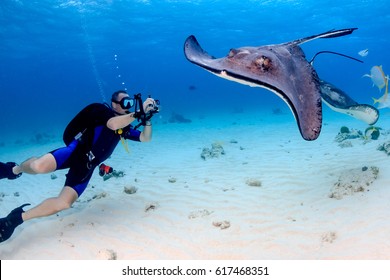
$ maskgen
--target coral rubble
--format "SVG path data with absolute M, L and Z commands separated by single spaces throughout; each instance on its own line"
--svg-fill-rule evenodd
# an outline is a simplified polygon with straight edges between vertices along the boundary
M 225 152 L 223 147 L 222 144 L 218 143 L 213 143 L 211 149 L 206 147 L 203 148 L 201 154 L 201 158 L 205 160 L 208 159 L 213 158 L 217 158 L 221 155 L 225 155 Z

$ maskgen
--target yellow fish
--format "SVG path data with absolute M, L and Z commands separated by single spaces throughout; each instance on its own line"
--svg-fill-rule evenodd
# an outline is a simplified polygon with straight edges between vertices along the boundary
M 385 77 L 385 93 L 379 99 L 373 98 L 374 102 L 374 106 L 377 103 L 379 103 L 377 107 L 379 109 L 386 108 L 390 108 L 390 100 L 388 94 L 388 84 L 389 76 Z
M 385 94 L 378 99 L 374 98 L 373 97 L 374 102 L 374 106 L 377 103 L 379 103 L 377 107 L 377 109 L 390 108 L 390 100 L 388 96 L 388 92 L 385 93 Z
M 389 77 L 386 77 L 383 71 L 382 66 L 373 66 L 371 69 L 370 74 L 366 74 L 362 76 L 371 78 L 373 85 L 374 87 L 374 85 L 378 87 L 379 91 L 387 85 L 387 82 Z

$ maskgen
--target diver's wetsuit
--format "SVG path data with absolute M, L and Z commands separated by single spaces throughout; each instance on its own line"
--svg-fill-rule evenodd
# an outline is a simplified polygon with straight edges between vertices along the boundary
M 122 129 L 121 135 L 107 127 L 107 121 L 116 115 L 113 111 L 107 104 L 94 103 L 84 108 L 75 118 L 78 125 L 84 131 L 78 131 L 72 135 L 70 141 L 69 134 L 69 125 L 64 132 L 64 139 L 65 143 L 70 142 L 66 147 L 60 148 L 50 152 L 55 158 L 57 165 L 57 170 L 69 168 L 66 178 L 65 186 L 69 186 L 75 190 L 79 196 L 84 192 L 96 166 L 105 160 L 111 155 L 118 143 L 121 137 L 135 141 L 140 141 L 140 131 L 133 129 L 130 125 Z M 82 132 L 82 136 L 76 140 L 75 137 L 78 132 Z
M 54 157 L 57 165 L 56 170 L 69 168 L 66 178 L 65 186 L 69 186 L 75 190 L 79 196 L 83 193 L 91 177 L 96 166 L 105 160 L 111 155 L 118 143 L 121 137 L 136 141 L 140 141 L 140 131 L 134 129 L 129 125 L 122 129 L 120 134 L 108 128 L 107 123 L 109 119 L 116 115 L 107 104 L 94 103 L 86 107 L 76 115 L 64 131 L 64 141 L 66 146 L 50 152 Z M 23 207 L 31 204 L 24 204 L 19 207 L 14 209 L 5 217 L 0 219 L 0 243 L 10 238 L 16 227 L 23 223 L 22 213 L 24 212 Z M 0 163 L 1 178 L 16 179 L 19 175 L 13 174 L 12 169 L 15 163 L 10 162 L 6 163 Z

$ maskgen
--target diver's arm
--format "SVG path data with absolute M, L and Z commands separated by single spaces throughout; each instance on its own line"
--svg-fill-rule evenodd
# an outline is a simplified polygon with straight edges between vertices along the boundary
M 115 130 L 126 127 L 127 126 L 132 123 L 135 119 L 134 117 L 134 113 L 129 113 L 129 114 L 117 116 L 110 118 L 107 122 L 107 127 L 111 129 L 111 130 Z
M 140 141 L 143 142 L 147 142 L 151 141 L 152 137 L 152 125 L 150 121 L 150 119 L 148 122 L 147 120 L 143 130 L 140 135 Z
M 144 125 L 144 128 L 140 135 L 140 141 L 143 142 L 147 142 L 151 141 L 152 137 L 152 126 L 151 119 L 149 119 L 153 116 L 152 114 L 148 120 L 147 119 Z M 154 99 L 149 97 L 149 98 L 146 99 L 143 104 L 144 112 L 147 114 L 149 111 L 154 110 L 157 108 L 158 108 L 155 100 Z

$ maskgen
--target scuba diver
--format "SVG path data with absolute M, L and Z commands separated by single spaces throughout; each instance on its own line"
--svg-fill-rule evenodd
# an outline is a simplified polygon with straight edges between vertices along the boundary
M 14 209 L 5 217 L 0 219 L 0 243 L 11 237 L 16 227 L 28 220 L 52 215 L 69 208 L 80 196 L 86 188 L 95 168 L 109 157 L 113 152 L 119 141 L 126 139 L 142 142 L 149 142 L 152 137 L 152 129 L 151 118 L 158 110 L 159 101 L 149 97 L 143 103 L 140 93 L 131 98 L 124 89 L 113 93 L 110 106 L 105 103 L 92 103 L 79 112 L 68 125 L 64 132 L 63 139 L 66 146 L 52 151 L 40 157 L 31 157 L 19 165 L 14 162 L 0 162 L 0 179 L 6 178 L 10 180 L 19 178 L 23 173 L 32 174 L 43 174 L 62 169 L 69 169 L 64 186 L 58 196 L 46 199 L 38 205 L 26 211 L 22 209 L 31 204 L 24 204 Z M 138 125 L 134 127 L 130 125 L 136 120 L 140 121 Z M 142 132 L 138 129 L 140 125 L 144 126 Z M 134 106 L 134 112 L 128 111 Z

